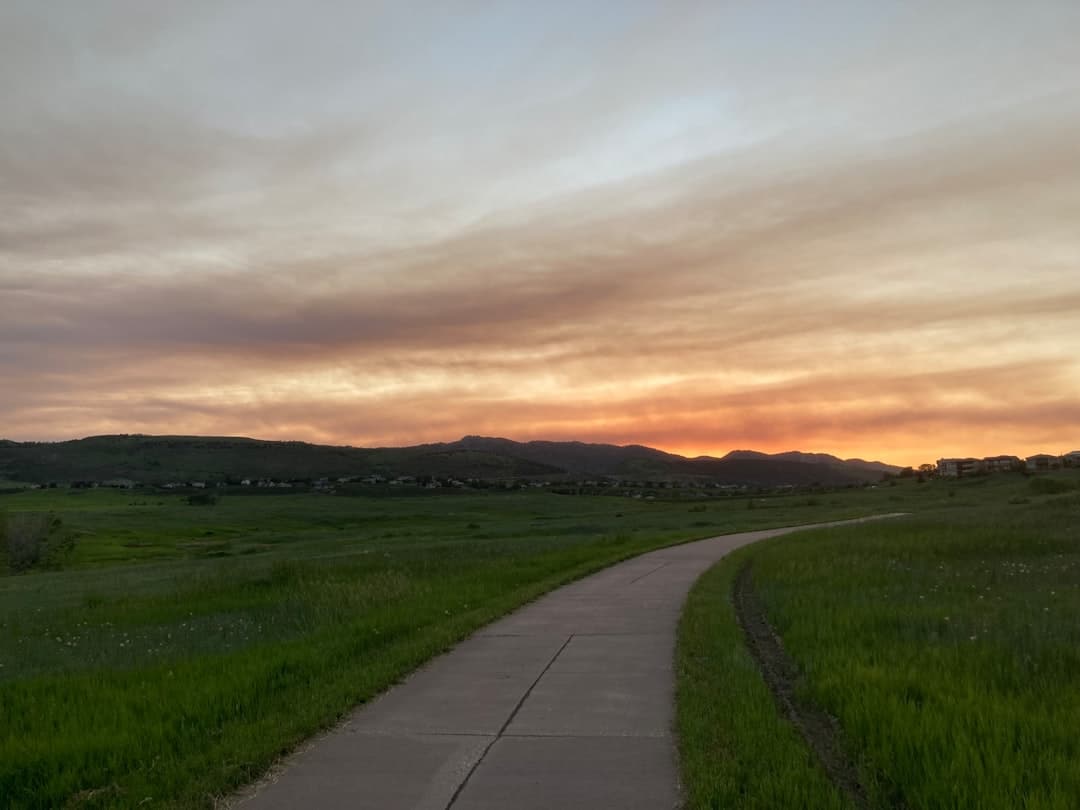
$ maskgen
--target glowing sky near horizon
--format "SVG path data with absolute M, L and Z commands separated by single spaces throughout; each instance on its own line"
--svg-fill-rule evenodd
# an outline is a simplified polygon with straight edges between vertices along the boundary
M 122 432 L 240 435 L 371 446 L 452 440 L 464 434 L 647 444 L 682 453 L 800 449 L 915 463 L 955 454 L 1062 452 L 1080 447 L 1080 8 L 1076 0 L 908 2 L 338 2 L 7 1 L 0 6 L 0 437 L 27 440 Z

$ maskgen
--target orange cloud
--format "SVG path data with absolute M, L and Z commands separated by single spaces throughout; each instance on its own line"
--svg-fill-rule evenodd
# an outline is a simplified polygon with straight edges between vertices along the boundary
M 313 52 L 279 83 L 220 99 L 214 82 L 200 88 L 194 109 L 183 92 L 140 95 L 138 72 L 83 64 L 56 69 L 32 47 L 0 52 L 0 97 L 13 112 L 0 126 L 0 208 L 0 434 L 15 438 L 62 438 L 101 432 L 238 434 L 369 445 L 445 440 L 468 433 L 650 444 L 686 453 L 805 449 L 916 463 L 941 455 L 1073 449 L 1080 441 L 1080 88 L 1066 81 L 1075 39 L 1047 30 L 1036 77 L 967 105 L 967 93 L 940 99 L 888 90 L 922 88 L 923 69 L 882 34 L 877 49 L 833 65 L 795 47 L 777 54 L 772 73 L 753 54 L 731 55 L 740 82 L 714 93 L 716 43 L 693 32 L 728 20 L 701 7 L 692 19 L 637 20 L 601 44 L 562 38 L 554 78 L 512 61 L 516 82 L 487 83 L 477 64 L 458 65 L 474 94 L 403 65 L 369 31 L 371 70 L 342 66 L 341 86 L 309 103 L 306 92 L 340 75 Z M 124 44 L 104 53 L 168 65 L 176 43 L 141 16 L 128 31 L 93 33 Z M 88 109 L 62 78 L 86 70 Z M 196 33 L 216 26 L 194 11 L 175 15 Z M 29 25 L 26 41 L 52 43 L 52 25 Z M 908 21 L 896 36 L 919 39 L 921 27 Z M 118 74 L 134 78 L 130 93 L 115 91 Z M 846 68 L 860 66 L 869 91 Z

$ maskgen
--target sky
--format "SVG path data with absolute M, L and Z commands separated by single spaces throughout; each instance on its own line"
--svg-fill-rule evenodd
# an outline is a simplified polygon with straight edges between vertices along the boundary
M 643 444 L 692 455 L 801 449 L 915 465 L 943 456 L 1070 451 L 1080 446 L 1080 3 L 1071 0 L 760 2 L 415 2 L 7 0 L 0 5 L 0 436 L 17 440 L 58 440 L 105 433 L 212 434 L 373 446 L 453 440 L 465 434 Z

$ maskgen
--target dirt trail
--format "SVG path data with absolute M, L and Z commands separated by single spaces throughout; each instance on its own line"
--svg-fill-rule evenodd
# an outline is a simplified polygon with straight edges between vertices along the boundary
M 754 590 L 751 572 L 751 563 L 742 567 L 735 580 L 733 598 L 738 622 L 745 635 L 747 645 L 776 701 L 782 712 L 801 734 L 831 781 L 847 795 L 859 810 L 867 810 L 871 806 L 855 765 L 847 756 L 840 743 L 840 731 L 836 720 L 824 712 L 796 701 L 795 692 L 800 680 L 798 669 L 769 623 L 760 600 Z

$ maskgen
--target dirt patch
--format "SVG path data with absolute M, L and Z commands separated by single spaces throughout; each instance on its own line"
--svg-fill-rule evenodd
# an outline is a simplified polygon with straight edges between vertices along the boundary
M 865 810 L 870 807 L 865 788 L 860 781 L 855 765 L 846 755 L 840 743 L 840 730 L 836 719 L 824 712 L 796 701 L 795 692 L 800 680 L 798 669 L 769 623 L 760 600 L 754 590 L 749 562 L 740 571 L 735 580 L 733 598 L 738 622 L 745 636 L 746 643 L 781 711 L 800 733 L 831 781 L 846 794 L 860 810 Z

